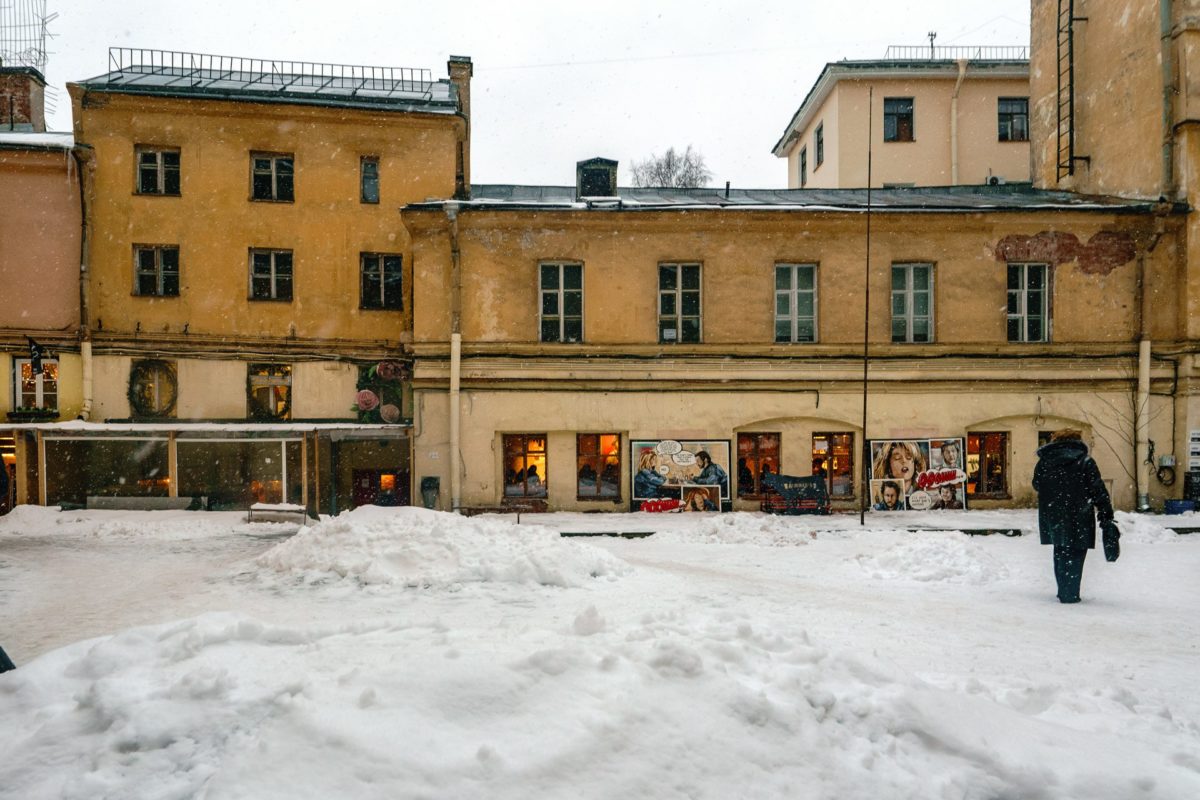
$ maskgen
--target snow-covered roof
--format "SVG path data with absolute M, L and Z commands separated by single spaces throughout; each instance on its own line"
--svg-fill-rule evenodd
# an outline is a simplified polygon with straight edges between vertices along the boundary
M 0 132 L 0 149 L 9 149 L 70 150 L 74 145 L 73 133 L 53 132 Z

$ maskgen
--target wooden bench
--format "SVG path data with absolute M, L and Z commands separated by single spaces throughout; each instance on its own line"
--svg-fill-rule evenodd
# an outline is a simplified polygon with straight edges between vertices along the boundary
M 462 506 L 455 510 L 465 516 L 472 516 L 484 514 L 517 514 L 517 521 L 519 525 L 521 513 L 545 513 L 548 507 L 546 500 L 536 499 L 528 500 L 505 502 L 498 505 L 482 506 Z
M 254 503 L 249 508 L 247 516 L 247 522 L 262 521 L 272 522 L 277 521 L 291 521 L 298 522 L 303 525 L 307 523 L 307 510 L 305 506 L 297 504 L 281 503 L 276 504 L 260 503 Z

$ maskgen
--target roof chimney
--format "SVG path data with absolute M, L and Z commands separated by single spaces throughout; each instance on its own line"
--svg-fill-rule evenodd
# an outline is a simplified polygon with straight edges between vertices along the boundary
M 470 147 L 471 129 L 470 106 L 470 84 L 473 73 L 473 65 L 470 57 L 451 55 L 448 60 L 448 71 L 450 82 L 456 87 L 460 111 L 467 124 L 464 139 L 457 144 L 456 163 L 456 177 L 455 198 L 460 199 L 469 198 L 470 176 Z
M 618 193 L 617 188 L 617 181 L 618 161 L 598 157 L 577 162 L 576 200 L 586 197 L 616 197 Z
M 0 66 L 0 130 L 17 130 L 37 132 L 44 132 L 46 128 L 44 108 L 45 79 L 37 69 L 23 66 L 17 67 Z

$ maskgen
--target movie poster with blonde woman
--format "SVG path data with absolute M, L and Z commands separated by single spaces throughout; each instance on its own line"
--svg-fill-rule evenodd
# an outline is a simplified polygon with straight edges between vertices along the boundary
M 906 510 L 918 511 L 937 510 L 960 510 L 966 507 L 966 475 L 963 469 L 964 441 L 960 436 L 929 439 L 912 439 L 872 440 L 870 444 L 871 458 L 869 480 L 872 510 L 883 511 Z
M 635 440 L 631 441 L 633 500 L 645 500 L 671 498 L 682 500 L 686 510 L 720 510 L 722 502 L 730 499 L 729 471 L 730 463 L 730 442 L 726 440 Z

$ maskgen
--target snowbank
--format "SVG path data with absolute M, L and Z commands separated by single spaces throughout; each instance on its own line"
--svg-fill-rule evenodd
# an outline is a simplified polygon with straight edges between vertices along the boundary
M 909 532 L 881 552 L 857 555 L 856 560 L 868 574 L 880 579 L 932 582 L 942 581 L 980 585 L 1006 579 L 1009 573 L 1006 565 L 969 536 L 957 531 L 943 532 Z
M 256 564 L 265 569 L 302 577 L 308 584 L 347 577 L 363 585 L 394 584 L 412 587 L 444 588 L 466 583 L 485 582 L 577 587 L 598 576 L 616 577 L 629 569 L 625 563 L 604 551 L 581 542 L 562 538 L 558 532 L 538 525 L 520 524 L 497 518 L 466 518 L 453 514 L 410 507 L 386 508 L 367 506 L 307 528 L 259 557 Z

